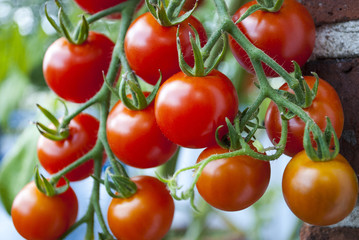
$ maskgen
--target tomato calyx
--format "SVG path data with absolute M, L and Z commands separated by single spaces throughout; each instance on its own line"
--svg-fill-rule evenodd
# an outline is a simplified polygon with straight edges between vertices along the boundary
M 124 74 L 120 84 L 119 90 L 119 94 L 117 94 L 123 103 L 128 109 L 136 111 L 142 110 L 146 108 L 155 98 L 160 86 L 162 79 L 162 75 L 160 71 L 160 76 L 157 82 L 151 92 L 145 96 L 137 80 L 133 79 L 127 77 L 127 73 Z M 131 94 L 129 95 L 127 92 L 128 87 Z M 107 85 L 107 86 L 111 88 L 111 86 Z
M 60 141 L 65 139 L 68 138 L 69 134 L 70 134 L 68 126 L 62 126 L 62 125 L 58 119 L 49 111 L 45 108 L 38 104 L 36 105 L 45 116 L 51 122 L 53 126 L 52 127 L 48 127 L 43 124 L 39 122 L 35 122 L 35 124 L 40 133 L 40 134 L 49 139 L 56 141 Z M 59 100 L 64 104 L 65 108 L 65 116 L 69 115 L 68 114 L 68 111 L 66 105 L 63 101 Z
M 71 44 L 80 45 L 86 41 L 88 37 L 89 33 L 89 24 L 87 20 L 84 15 L 82 15 L 81 20 L 78 26 L 75 30 L 69 18 L 65 12 L 64 13 L 63 8 L 62 6 L 58 0 L 55 1 L 59 9 L 58 12 L 58 18 L 59 26 L 52 17 L 48 14 L 47 5 L 46 3 L 45 6 L 45 15 L 47 19 L 49 22 L 59 35 L 64 36 Z M 73 35 L 71 32 L 74 30 L 74 31 Z
M 303 145 L 305 150 L 308 157 L 314 161 L 328 161 L 335 158 L 339 152 L 339 141 L 337 135 L 329 117 L 326 118 L 327 125 L 323 133 L 317 128 L 315 127 L 315 123 L 310 121 L 307 122 L 305 128 L 303 140 Z M 317 146 L 315 148 L 312 143 L 311 136 L 312 135 Z M 331 148 L 331 142 L 334 141 L 334 148 Z
M 185 2 L 185 0 L 173 0 L 169 1 L 161 0 L 146 0 L 146 3 L 147 7 L 152 15 L 153 15 L 160 25 L 167 27 L 177 25 L 179 24 L 188 18 L 193 13 L 197 6 L 197 2 L 192 9 L 186 12 L 181 11 L 183 6 Z
M 257 4 L 255 4 L 248 8 L 246 12 L 234 23 L 237 24 L 242 21 L 247 17 L 255 12 L 259 10 L 263 11 L 274 12 L 278 12 L 280 9 L 284 1 L 285 0 L 257 0 Z
M 64 177 L 66 184 L 62 186 L 58 187 L 56 187 L 57 183 L 52 183 L 52 180 L 47 180 L 43 175 L 39 173 L 38 166 L 37 168 L 36 166 L 35 171 L 34 181 L 39 191 L 46 195 L 50 197 L 55 196 L 61 194 L 65 192 L 69 189 L 69 181 L 68 179 Z
M 181 48 L 180 38 L 179 36 L 180 28 L 178 26 L 176 40 L 177 38 L 177 49 L 179 61 L 179 65 L 181 69 L 186 75 L 199 77 L 208 75 L 220 62 L 226 53 L 228 38 L 227 36 L 223 31 L 220 39 L 215 40 L 217 43 L 210 43 L 214 45 L 209 54 L 204 51 L 205 47 L 201 48 L 201 41 L 198 33 L 196 29 L 191 25 L 190 26 L 194 33 L 194 37 L 191 32 L 189 33 L 191 45 L 193 50 L 194 60 L 194 66 L 193 68 L 188 65 L 185 60 Z

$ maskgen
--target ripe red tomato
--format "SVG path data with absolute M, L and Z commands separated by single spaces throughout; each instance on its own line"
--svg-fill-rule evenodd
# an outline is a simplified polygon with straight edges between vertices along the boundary
M 163 80 L 162 82 L 174 74 L 180 71 L 178 60 L 178 56 L 176 44 L 176 40 L 177 26 L 167 27 L 161 26 L 149 12 L 138 17 L 130 26 L 126 34 L 124 46 L 126 55 L 131 68 L 132 68 L 137 75 L 150 84 L 155 84 L 159 78 L 159 68 L 161 71 Z M 188 64 L 193 66 L 194 61 L 192 49 L 189 38 L 189 33 L 192 32 L 193 37 L 194 34 L 189 25 L 190 23 L 198 32 L 203 46 L 207 39 L 206 33 L 201 23 L 195 18 L 192 16 L 179 25 L 180 29 L 181 48 L 185 59 Z
M 182 9 L 184 10 L 182 11 L 187 11 L 191 10 L 194 6 L 196 2 L 196 1 L 198 2 L 197 7 L 197 9 L 200 4 L 201 4 L 202 0 L 190 0 L 186 0 L 184 4 Z
M 344 115 L 342 106 L 338 95 L 335 90 L 330 84 L 319 78 L 319 85 L 317 95 L 310 107 L 303 109 L 316 123 L 320 127 L 323 132 L 327 124 L 326 123 L 325 115 L 329 117 L 337 135 L 340 139 L 344 124 Z M 284 153 L 289 156 L 293 156 L 304 149 L 303 144 L 303 139 L 305 124 L 298 116 L 293 118 L 288 121 L 288 131 L 287 142 Z M 265 121 L 266 130 L 269 137 L 273 144 L 277 144 L 279 142 L 281 134 L 281 118 L 280 113 L 276 105 L 272 102 L 271 102 L 266 112 Z M 313 88 L 316 79 L 312 76 L 305 76 L 304 78 L 310 88 Z M 286 83 L 279 88 L 282 90 L 293 92 Z
M 236 211 L 244 209 L 250 206 L 258 200 L 265 192 L 269 183 L 270 177 L 270 163 L 265 161 L 258 160 L 244 155 L 235 157 L 215 160 L 207 164 L 203 170 L 196 184 L 199 193 L 203 198 L 207 202 L 212 206 L 219 209 L 227 211 Z M 229 152 L 229 150 L 217 146 L 207 148 L 199 155 L 197 162 L 200 162 L 209 157 L 215 154 L 220 154 Z
M 53 174 L 61 170 L 85 154 L 93 148 L 97 140 L 97 135 L 99 127 L 99 123 L 97 119 L 90 115 L 85 113 L 81 113 L 71 120 L 69 126 L 70 135 L 66 139 L 59 141 L 53 141 L 41 135 L 38 141 L 37 150 L 38 157 L 41 164 L 48 173 Z M 78 181 L 86 178 L 93 174 L 94 168 L 94 164 L 93 160 L 89 160 L 65 175 L 70 181 Z
M 139 111 L 133 111 L 126 108 L 122 102 L 118 101 L 109 114 L 107 121 L 107 136 L 110 147 L 116 157 L 120 159 L 124 163 L 133 167 L 140 168 L 149 168 L 158 166 L 169 160 L 171 156 L 177 151 L 177 145 L 168 140 L 163 134 L 157 125 L 154 113 L 154 105 L 152 102 L 146 109 Z
M 35 183 L 31 182 L 22 189 L 17 195 L 13 203 L 11 211 L 12 220 L 16 229 L 20 235 L 29 240 L 37 240 L 41 239 L 54 240 L 58 239 L 63 234 L 75 223 L 78 211 L 78 201 L 76 196 L 71 187 L 65 192 L 59 195 L 49 197 L 39 191 L 36 187 Z
M 235 89 L 232 83 L 225 75 L 215 69 L 208 75 L 204 77 L 190 77 L 181 72 L 174 75 L 170 78 L 160 87 L 155 100 L 155 115 L 157 123 L 163 133 L 173 142 L 181 146 L 191 148 L 201 148 L 216 145 L 215 134 L 216 129 L 221 125 L 226 125 L 225 117 L 232 121 L 238 112 L 238 97 Z
M 292 158 L 285 170 L 283 176 L 282 185 L 284 198 L 288 206 L 297 217 L 310 224 L 317 225 L 329 225 L 337 223 L 346 217 L 354 208 L 356 204 L 358 193 L 358 182 L 356 174 L 344 157 L 340 154 L 335 158 L 329 161 L 319 162 L 315 162 L 310 159 L 303 150 Z
M 256 47 L 262 50 L 286 70 L 289 72 L 294 72 L 293 59 L 301 66 L 307 61 L 313 51 L 315 39 L 315 27 L 314 22 L 310 14 L 306 8 L 295 0 L 285 0 L 280 10 L 274 13 L 263 11 L 257 11 L 249 16 L 241 22 L 236 25 Z M 254 73 L 253 67 L 247 54 L 231 36 L 229 38 L 230 47 L 234 56 L 243 68 L 250 72 Z M 235 23 L 244 13 L 249 7 L 257 3 L 256 1 L 251 1 L 237 10 L 233 17 Z M 270 77 L 275 77 L 279 75 L 266 65 L 263 65 L 266 75 Z
M 82 9 L 91 14 L 94 14 L 101 11 L 115 6 L 123 2 L 128 1 L 126 0 L 108 0 L 104 1 L 94 0 L 74 0 Z M 120 19 L 121 17 L 121 13 L 114 13 L 109 16 L 109 18 L 116 19 Z M 144 1 L 141 1 L 138 7 L 139 8 L 143 5 Z
M 117 239 L 126 240 L 157 240 L 162 239 L 169 230 L 171 226 L 174 214 L 174 202 L 165 184 L 153 177 L 147 176 L 137 176 L 130 179 L 137 185 L 137 192 L 132 196 L 126 199 L 116 198 L 112 199 L 108 209 L 108 213 L 107 217 L 109 226 L 112 232 Z
M 62 37 L 54 42 L 46 51 L 43 62 L 43 72 L 47 85 L 60 97 L 68 101 L 79 103 L 85 102 L 96 94 L 100 89 L 104 81 L 103 78 L 103 72 L 106 73 L 109 67 L 111 59 L 111 55 L 114 47 L 114 43 L 109 38 L 102 34 L 94 32 L 90 32 L 87 40 L 82 45 L 76 45 L 72 44 Z

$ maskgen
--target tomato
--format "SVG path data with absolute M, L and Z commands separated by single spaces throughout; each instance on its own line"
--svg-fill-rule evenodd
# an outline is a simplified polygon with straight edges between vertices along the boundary
M 91 115 L 85 113 L 81 113 L 70 121 L 69 128 L 70 135 L 66 139 L 59 141 L 51 140 L 43 136 L 40 136 L 37 147 L 37 152 L 39 160 L 44 169 L 51 174 L 53 174 L 61 170 L 81 157 L 93 148 L 97 140 L 97 135 L 99 127 L 99 121 Z M 94 160 L 89 160 L 65 175 L 70 181 L 78 181 L 86 178 L 93 174 L 94 168 Z
M 109 67 L 114 44 L 109 38 L 102 34 L 94 32 L 90 32 L 88 38 L 82 45 L 76 45 L 72 44 L 62 37 L 54 42 L 46 51 L 43 62 L 43 72 L 47 85 L 60 97 L 68 101 L 79 103 L 85 102 L 96 94 L 100 89 L 104 81 L 103 76 L 103 72 L 106 73 Z
M 164 135 L 173 142 L 181 146 L 191 148 L 201 148 L 216 145 L 215 134 L 216 129 L 221 125 L 226 125 L 225 117 L 232 121 L 238 112 L 238 97 L 235 89 L 232 83 L 225 75 L 215 69 L 208 75 L 204 77 L 190 77 L 181 72 L 174 75 L 170 78 L 160 87 L 155 100 L 155 115 L 157 123 Z
M 347 161 L 342 155 L 338 154 L 337 157 L 329 161 L 319 162 L 315 162 L 310 159 L 303 150 L 292 158 L 286 167 L 283 175 L 282 186 L 284 198 L 291 211 L 300 219 L 310 224 L 323 226 L 337 223 L 346 217 L 354 208 L 356 204 L 358 193 L 358 181 L 355 173 Z
M 337 135 L 340 139 L 344 124 L 344 114 L 340 99 L 334 88 L 328 83 L 322 79 L 319 79 L 319 85 L 317 94 L 310 107 L 303 109 L 316 123 L 320 127 L 323 132 L 327 124 L 326 123 L 325 115 L 329 117 Z M 304 149 L 303 144 L 303 138 L 305 126 L 305 122 L 298 117 L 294 117 L 288 121 L 288 131 L 287 142 L 284 153 L 289 156 L 293 156 Z M 277 144 L 279 142 L 281 134 L 281 118 L 280 113 L 276 105 L 272 101 L 267 110 L 265 118 L 265 126 L 268 135 L 273 144 Z M 316 79 L 312 76 L 305 76 L 304 78 L 310 88 L 313 88 Z M 282 90 L 293 92 L 286 83 L 279 88 Z
M 56 240 L 70 228 L 75 223 L 78 210 L 78 201 L 76 196 L 71 187 L 65 192 L 59 195 L 49 197 L 39 191 L 36 187 L 35 183 L 31 182 L 22 189 L 16 196 L 12 206 L 11 212 L 12 220 L 16 229 L 20 235 L 29 240 Z
M 177 26 L 167 27 L 161 26 L 149 12 L 138 17 L 130 26 L 126 34 L 124 46 L 126 55 L 130 66 L 139 77 L 151 84 L 155 84 L 160 77 L 159 70 L 161 70 L 163 81 L 180 71 L 176 42 Z M 181 48 L 185 59 L 188 64 L 193 66 L 194 61 L 192 48 L 189 39 L 189 33 L 194 34 L 189 25 L 190 23 L 198 32 L 203 46 L 207 39 L 205 31 L 201 23 L 195 18 L 192 16 L 179 25 L 180 29 Z
M 283 4 L 280 10 L 274 13 L 263 11 L 257 11 L 249 16 L 241 22 L 236 25 L 256 47 L 262 50 L 286 70 L 289 72 L 294 72 L 293 59 L 301 66 L 307 61 L 313 51 L 315 40 L 315 27 L 314 22 L 310 14 L 306 8 L 295 0 L 284 0 Z M 230 47 L 234 56 L 243 68 L 250 72 L 254 73 L 253 67 L 247 54 L 231 36 L 229 38 Z M 252 1 L 239 8 L 232 18 L 235 23 L 251 5 L 256 4 L 256 1 Z M 270 77 L 275 77 L 279 75 L 266 65 L 263 65 L 266 75 Z
M 244 209 L 250 206 L 258 200 L 265 192 L 269 183 L 270 177 L 270 163 L 268 162 L 259 160 L 245 155 L 229 158 L 225 158 L 212 161 L 205 166 L 196 184 L 199 193 L 207 203 L 216 208 L 227 211 L 236 211 Z M 215 154 L 219 154 L 228 153 L 229 151 L 218 146 L 214 146 L 205 149 L 199 156 L 197 162 L 200 162 Z
M 182 9 L 184 10 L 182 11 L 187 11 L 191 10 L 194 6 L 196 2 L 198 2 L 197 7 L 198 8 L 202 1 L 203 0 L 186 0 L 184 4 Z
M 108 213 L 107 217 L 109 226 L 112 232 L 117 239 L 126 240 L 161 240 L 169 230 L 171 226 L 174 214 L 174 202 L 165 184 L 153 177 L 147 176 L 137 176 L 130 179 L 137 185 L 137 192 L 132 196 L 126 199 L 116 198 L 112 199 L 108 209 Z
M 91 14 L 94 14 L 101 11 L 115 6 L 128 0 L 108 0 L 104 1 L 92 0 L 74 0 L 82 9 Z M 114 13 L 109 16 L 109 18 L 114 19 L 120 19 L 121 17 L 121 13 Z M 138 9 L 143 6 L 144 1 L 141 1 L 139 4 Z
M 158 166 L 169 160 L 171 156 L 177 151 L 177 145 L 168 140 L 162 133 L 157 124 L 154 113 L 154 105 L 152 102 L 146 109 L 139 111 L 133 111 L 126 108 L 122 102 L 118 101 L 109 114 L 107 121 L 107 136 L 110 147 L 116 157 L 120 159 L 124 163 L 133 167 L 142 168 L 149 168 Z

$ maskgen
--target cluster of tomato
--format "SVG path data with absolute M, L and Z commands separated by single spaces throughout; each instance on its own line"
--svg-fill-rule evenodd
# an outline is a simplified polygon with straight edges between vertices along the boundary
M 217 128 L 226 124 L 225 118 L 233 121 L 238 111 L 238 97 L 232 82 L 221 72 L 214 70 L 206 76 L 196 77 L 185 75 L 179 68 L 176 35 L 178 27 L 182 52 L 185 60 L 190 66 L 194 65 L 190 34 L 194 35 L 192 27 L 197 30 L 202 47 L 207 41 L 206 33 L 201 23 L 193 16 L 176 26 L 162 27 L 150 13 L 145 13 L 132 22 L 125 37 L 124 48 L 129 65 L 137 75 L 150 84 L 155 84 L 160 76 L 160 68 L 163 80 L 155 99 L 147 108 L 137 111 L 128 109 L 121 100 L 112 107 L 106 122 L 106 136 L 111 150 L 117 158 L 127 165 L 138 168 L 151 168 L 163 164 L 170 159 L 179 146 L 190 148 L 206 148 L 198 158 L 198 163 L 212 155 L 231 151 L 217 146 L 215 135 Z M 303 149 L 303 138 L 305 123 L 296 116 L 288 121 L 288 140 L 284 151 L 287 156 L 294 156 L 288 165 L 283 176 L 283 194 L 289 206 L 298 217 L 307 222 L 320 225 L 332 224 L 344 218 L 354 207 L 358 189 L 356 176 L 350 166 L 342 156 L 326 162 L 312 162 Z M 90 31 L 87 40 L 79 45 L 72 44 L 65 38 L 60 38 L 49 47 L 44 57 L 43 70 L 47 85 L 62 99 L 77 103 L 85 103 L 100 90 L 104 82 L 103 73 L 110 65 L 114 43 L 103 34 Z M 236 25 L 253 44 L 273 58 L 288 72 L 293 72 L 292 60 L 302 65 L 307 61 L 314 47 L 315 30 L 313 21 L 306 9 L 295 0 L 285 0 L 279 12 L 275 13 L 257 11 Z M 150 176 L 139 176 L 130 179 L 137 185 L 137 192 L 129 198 L 114 198 L 109 206 L 107 216 L 109 226 L 116 239 L 161 239 L 170 229 L 174 212 L 174 202 L 164 183 Z M 250 206 L 262 196 L 268 186 L 270 177 L 270 163 L 247 156 L 237 156 L 210 162 L 205 166 L 196 185 L 201 196 L 214 207 L 228 211 L 237 211 Z M 57 239 L 73 225 L 77 216 L 77 198 L 71 187 L 62 194 L 49 197 L 38 190 L 34 183 L 30 183 L 16 197 L 12 210 L 13 222 L 19 233 L 27 239 Z M 98 141 L 100 121 L 88 114 L 80 113 L 71 120 L 68 126 L 69 136 L 62 140 L 56 141 L 41 136 L 38 142 L 38 156 L 41 164 L 50 174 L 54 174 L 74 162 L 92 149 Z M 343 112 L 339 98 L 333 88 L 323 80 L 319 80 L 318 93 L 311 106 L 303 110 L 324 130 L 326 125 L 324 117 L 328 115 L 339 137 L 343 128 Z M 281 137 L 281 115 L 276 105 L 272 102 L 266 114 L 265 125 L 270 138 L 276 145 Z M 78 181 L 93 175 L 94 161 L 90 159 L 64 176 L 71 181 Z M 102 1 L 76 1 L 83 9 L 92 14 L 118 4 L 124 0 Z M 241 65 L 249 71 L 254 72 L 247 54 L 235 40 L 230 37 L 230 46 L 233 54 Z M 252 1 L 239 9 L 232 18 L 234 22 L 256 1 Z M 263 64 L 267 77 L 273 77 L 278 75 L 267 66 Z M 312 89 L 315 77 L 303 77 Z M 292 91 L 286 84 L 280 88 L 285 91 Z M 110 18 L 119 18 L 117 14 Z M 185 8 L 193 6 L 194 2 Z

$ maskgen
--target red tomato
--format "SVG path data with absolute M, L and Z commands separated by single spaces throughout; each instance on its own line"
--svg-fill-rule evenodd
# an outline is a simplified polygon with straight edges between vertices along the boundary
M 340 154 L 335 158 L 329 161 L 319 162 L 314 162 L 306 155 L 305 151 L 301 151 L 291 159 L 284 172 L 282 183 L 283 193 L 286 203 L 295 215 L 302 220 L 310 224 L 323 226 L 337 223 L 346 217 L 354 208 L 356 204 L 358 193 L 358 181 L 355 173 L 345 158 Z
M 106 1 L 100 0 L 74 0 L 82 9 L 91 14 L 94 14 L 101 11 L 115 6 L 128 0 L 104 0 Z M 121 17 L 121 13 L 114 13 L 109 16 L 109 18 L 116 19 L 120 19 Z M 139 8 L 143 5 L 144 1 L 141 1 L 138 7 Z
M 38 139 L 37 152 L 39 160 L 44 169 L 51 174 L 56 173 L 75 161 L 93 148 L 97 140 L 97 135 L 99 127 L 99 123 L 98 120 L 89 114 L 82 113 L 78 115 L 70 122 L 69 126 L 70 135 L 65 139 L 61 141 L 54 141 L 42 136 Z M 86 178 L 93 174 L 94 168 L 94 164 L 93 160 L 89 160 L 65 175 L 70 181 L 78 181 Z
M 187 11 L 191 10 L 194 6 L 196 2 L 198 2 L 197 7 L 198 8 L 202 1 L 203 0 L 186 0 L 184 4 L 182 9 L 184 10 L 182 11 Z
M 134 195 L 127 199 L 113 198 L 108 209 L 108 213 L 107 217 L 109 226 L 112 232 L 117 239 L 126 240 L 161 240 L 169 230 L 171 226 L 174 214 L 174 202 L 165 184 L 153 177 L 147 176 L 138 176 L 130 179 L 137 185 L 137 191 Z
M 158 166 L 168 161 L 177 149 L 177 145 L 168 140 L 161 132 L 156 122 L 154 112 L 154 103 L 150 104 L 146 109 L 139 111 L 133 111 L 126 108 L 122 102 L 118 101 L 109 114 L 107 121 L 107 136 L 110 147 L 116 157 L 120 159 L 124 163 L 133 167 L 140 168 L 149 168 Z
M 303 109 L 316 123 L 320 127 L 323 132 L 327 124 L 326 123 L 325 115 L 329 117 L 337 135 L 340 139 L 344 124 L 344 115 L 342 106 L 338 95 L 335 90 L 330 84 L 319 78 L 319 85 L 317 95 L 310 107 Z M 303 144 L 303 139 L 305 124 L 298 116 L 293 118 L 288 121 L 288 131 L 287 142 L 284 153 L 289 156 L 293 156 L 304 149 Z M 281 118 L 280 113 L 276 105 L 272 102 L 271 102 L 266 112 L 265 123 L 267 133 L 273 144 L 277 144 L 279 142 L 281 134 Z M 304 78 L 310 88 L 313 88 L 316 79 L 312 76 L 305 76 Z M 279 88 L 282 90 L 293 92 L 286 83 Z
M 196 184 L 199 193 L 203 198 L 207 202 L 212 206 L 219 209 L 227 211 L 236 211 L 244 209 L 250 206 L 258 200 L 265 192 L 269 183 L 270 177 L 270 166 L 269 162 L 258 160 L 244 155 L 235 157 L 215 160 L 206 165 Z M 207 148 L 199 155 L 197 162 L 200 162 L 215 154 L 220 154 L 229 152 L 229 150 L 216 146 L 214 147 Z
M 249 16 L 241 22 L 236 25 L 256 47 L 262 50 L 286 70 L 289 72 L 294 72 L 293 59 L 301 66 L 307 61 L 313 51 L 315 39 L 315 27 L 314 22 L 310 14 L 306 8 L 295 0 L 285 0 L 280 10 L 274 13 L 263 11 L 257 11 Z M 254 73 L 253 67 L 247 54 L 231 36 L 229 38 L 230 47 L 234 56 L 243 68 L 250 72 Z M 251 1 L 240 8 L 233 16 L 233 21 L 236 22 L 244 13 L 249 7 L 257 3 L 256 1 Z M 275 77 L 279 75 L 266 65 L 263 65 L 266 75 L 270 77 Z
M 90 32 L 87 40 L 82 45 L 76 45 L 72 44 L 62 37 L 53 43 L 46 51 L 43 62 L 43 72 L 47 85 L 60 97 L 68 101 L 79 103 L 85 102 L 96 94 L 100 89 L 104 81 L 103 78 L 103 72 L 107 72 L 110 64 L 112 52 L 114 47 L 114 43 L 104 35 L 96 32 Z
M 31 182 L 22 189 L 17 195 L 13 203 L 11 211 L 12 220 L 16 229 L 19 233 L 22 236 L 28 240 L 40 240 L 44 239 L 49 240 L 56 240 L 70 228 L 75 223 L 78 210 L 78 201 L 76 196 L 71 187 L 65 192 L 59 195 L 49 197 L 39 191 L 36 187 L 35 183 Z
M 180 71 L 178 60 L 178 56 L 176 44 L 176 40 L 177 26 L 167 27 L 161 26 L 151 14 L 148 12 L 138 17 L 133 23 L 132 23 L 127 32 L 124 45 L 127 58 L 131 68 L 134 70 L 137 75 L 150 84 L 155 84 L 159 78 L 159 69 L 161 70 L 163 81 Z M 189 25 L 190 23 L 198 32 L 203 46 L 207 39 L 205 31 L 201 23 L 195 18 L 192 16 L 179 25 L 180 31 L 181 47 L 186 61 L 189 65 L 193 65 L 194 62 L 193 53 L 189 38 L 189 33 L 194 34 Z
M 225 75 L 215 69 L 208 75 L 204 77 L 190 77 L 181 72 L 174 75 L 170 78 L 160 87 L 155 100 L 155 115 L 157 123 L 163 133 L 173 142 L 184 147 L 193 148 L 201 148 L 216 145 L 215 134 L 216 129 L 221 125 L 226 125 L 225 117 L 232 121 L 238 112 L 238 97 L 235 89 L 232 83 Z

